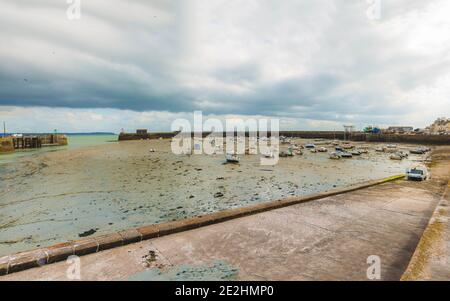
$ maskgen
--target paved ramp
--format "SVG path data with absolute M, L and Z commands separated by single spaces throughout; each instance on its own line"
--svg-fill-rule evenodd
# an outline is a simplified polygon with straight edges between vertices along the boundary
M 157 280 L 184 279 L 301 280 L 367 280 L 367 258 L 373 254 L 381 258 L 381 280 L 399 280 L 405 270 L 422 234 L 445 187 L 439 181 L 409 182 L 401 180 L 357 191 L 300 204 L 197 229 L 134 244 L 81 257 L 81 280 L 108 280 L 131 279 Z M 65 280 L 69 264 L 62 262 L 9 275 L 1 280 L 31 279 Z

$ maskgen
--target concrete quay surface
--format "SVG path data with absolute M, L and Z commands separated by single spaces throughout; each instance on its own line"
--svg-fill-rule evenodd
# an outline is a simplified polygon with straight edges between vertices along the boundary
M 367 280 L 367 258 L 373 254 L 381 258 L 381 280 L 399 280 L 407 267 L 411 257 L 445 188 L 441 181 L 413 182 L 401 180 L 360 190 L 299 204 L 196 229 L 133 244 L 81 257 L 80 275 L 82 280 L 187 280 L 226 279 L 249 280 Z M 68 280 L 67 272 L 72 263 L 60 262 L 4 276 L 0 280 Z
M 409 265 L 402 278 L 403 281 L 432 280 L 439 281 L 450 280 L 450 225 L 449 221 L 450 217 L 450 181 L 448 181 L 446 189 L 432 216 L 416 249 Z M 450 177 L 450 152 L 445 149 L 434 153 L 434 162 L 438 162 L 434 168 L 436 172 L 436 177 L 444 181 Z

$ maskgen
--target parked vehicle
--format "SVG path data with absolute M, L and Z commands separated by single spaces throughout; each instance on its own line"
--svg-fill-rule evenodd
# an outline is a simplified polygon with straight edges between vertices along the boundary
M 424 166 L 415 166 L 411 168 L 409 168 L 406 172 L 406 176 L 408 180 L 415 180 L 422 181 L 426 180 L 429 176 L 427 168 Z
M 314 149 L 316 146 L 313 144 L 307 144 L 306 143 L 305 148 L 310 149 Z
M 320 147 L 319 149 L 318 147 L 318 152 L 328 152 L 328 149 L 324 147 Z

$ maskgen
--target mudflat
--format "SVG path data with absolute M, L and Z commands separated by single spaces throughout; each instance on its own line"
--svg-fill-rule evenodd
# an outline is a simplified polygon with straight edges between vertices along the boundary
M 1 166 L 0 177 L 0 256 L 92 235 L 98 235 L 139 226 L 170 221 L 271 200 L 292 195 L 305 195 L 368 180 L 381 178 L 404 172 L 413 162 L 424 160 L 424 156 L 412 156 L 402 161 L 389 160 L 389 154 L 375 152 L 376 144 L 371 144 L 369 153 L 350 159 L 330 160 L 327 153 L 312 153 L 304 150 L 304 155 L 281 159 L 276 166 L 260 166 L 260 155 L 242 156 L 240 164 L 225 164 L 225 155 L 175 155 L 171 152 L 170 140 L 151 140 L 110 143 L 103 145 L 25 156 Z M 323 146 L 333 149 L 329 141 L 322 141 Z M 297 139 L 295 143 L 304 144 L 309 141 Z M 406 150 L 414 146 L 399 145 Z

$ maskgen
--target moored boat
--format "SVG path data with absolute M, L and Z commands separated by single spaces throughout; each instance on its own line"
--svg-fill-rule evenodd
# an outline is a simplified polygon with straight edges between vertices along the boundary
M 343 158 L 351 158 L 353 157 L 352 153 L 348 152 L 344 152 L 340 153 L 340 156 Z
M 240 162 L 240 158 L 235 154 L 226 154 L 226 161 L 229 163 L 238 163 Z
M 339 155 L 337 152 L 331 152 L 329 156 L 330 159 L 335 159 L 333 160 L 341 159 L 340 153 Z

